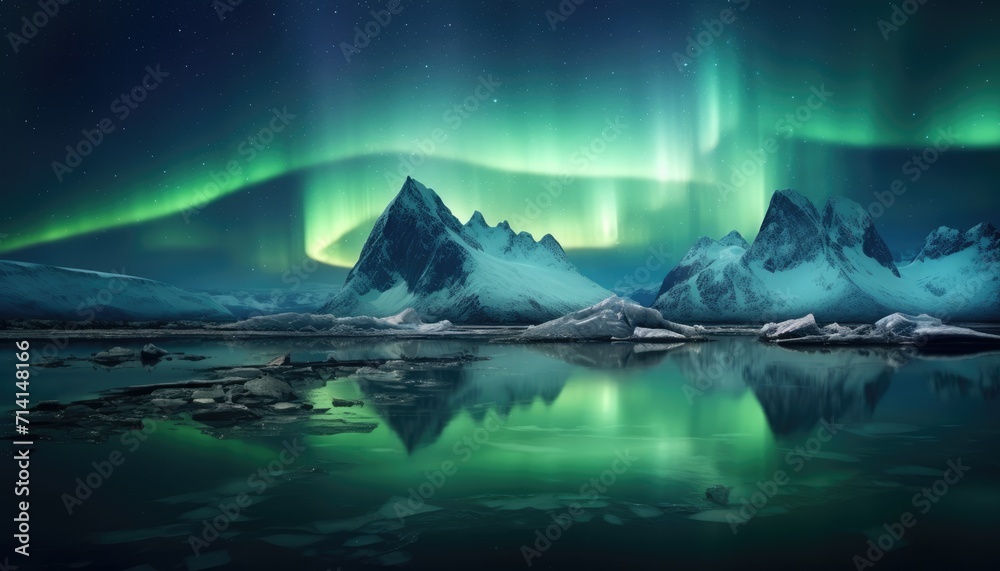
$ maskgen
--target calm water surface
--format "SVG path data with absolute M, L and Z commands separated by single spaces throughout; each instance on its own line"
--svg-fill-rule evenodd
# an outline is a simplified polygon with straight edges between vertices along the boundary
M 810 568 L 855 569 L 860 557 L 873 557 L 877 569 L 992 568 L 1000 502 L 1000 456 L 998 452 L 1000 355 L 925 358 L 885 349 L 785 350 L 742 337 L 724 337 L 715 342 L 674 347 L 606 344 L 508 345 L 478 341 L 266 340 L 156 340 L 165 349 L 209 356 L 202 362 L 175 361 L 102 369 L 83 361 L 39 372 L 32 385 L 32 399 L 70 401 L 93 397 L 110 388 L 204 378 L 204 368 L 260 363 L 289 351 L 296 361 L 432 356 L 465 351 L 490 359 L 389 373 L 368 371 L 315 383 L 306 397 L 320 407 L 334 398 L 363 400 L 365 407 L 333 408 L 324 415 L 378 424 L 372 432 L 296 438 L 214 438 L 196 421 L 161 422 L 136 441 L 40 443 L 32 454 L 31 568 L 130 569 L 287 568 L 291 569 L 420 568 L 607 568 L 636 569 Z M 63 501 L 99 464 L 117 452 L 125 460 L 69 515 Z M 83 355 L 128 342 L 75 341 L 66 352 Z M 706 500 L 705 489 L 716 485 L 731 487 L 728 507 Z M 232 512 L 242 493 L 249 503 Z M 895 540 L 884 528 L 904 532 Z

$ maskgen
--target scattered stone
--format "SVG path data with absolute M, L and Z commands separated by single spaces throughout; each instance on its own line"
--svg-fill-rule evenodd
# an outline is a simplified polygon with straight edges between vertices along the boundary
M 265 365 L 269 367 L 286 366 L 292 366 L 291 354 L 285 354 L 270 361 Z
M 225 371 L 227 377 L 232 378 L 238 378 L 253 379 L 262 377 L 265 374 L 260 369 L 247 367 L 242 367 L 240 368 L 236 368 Z
M 143 359 L 158 359 L 164 356 L 168 353 L 167 351 L 150 343 L 143 347 L 140 354 Z
M 269 376 L 249 381 L 242 386 L 251 394 L 258 397 L 281 400 L 292 396 L 292 388 L 285 382 Z
M 361 400 L 354 400 L 334 398 L 332 400 L 332 405 L 335 407 L 348 407 L 359 406 L 363 407 L 365 403 Z
M 182 388 L 163 388 L 154 390 L 150 394 L 150 396 L 155 399 L 174 399 L 187 401 L 193 399 L 193 390 Z
M 205 405 L 212 405 L 217 404 L 217 400 L 210 398 L 196 398 L 192 401 L 194 404 Z
M 729 498 L 731 487 L 721 485 L 717 485 L 706 489 L 706 499 L 725 507 L 729 506 Z
M 192 414 L 192 420 L 208 424 L 211 423 L 231 423 L 243 420 L 253 420 L 261 417 L 245 407 L 231 406 L 225 406 L 209 411 L 200 411 Z
M 121 347 L 115 347 L 110 350 L 96 353 L 92 357 L 92 361 L 102 364 L 120 364 L 129 361 L 136 360 L 138 356 L 135 351 Z
M 154 398 L 151 402 L 153 405 L 162 408 L 174 408 L 186 405 L 189 401 L 182 399 Z
M 276 411 L 282 412 L 289 411 L 294 411 L 300 409 L 301 407 L 299 404 L 286 402 L 280 402 L 272 405 L 270 407 Z
M 192 398 L 196 400 L 200 399 L 221 400 L 226 398 L 226 394 L 221 385 L 217 385 L 209 389 L 196 390 L 192 394 Z
M 225 402 L 232 403 L 238 402 L 250 392 L 246 390 L 243 385 L 235 385 L 226 389 L 225 396 Z

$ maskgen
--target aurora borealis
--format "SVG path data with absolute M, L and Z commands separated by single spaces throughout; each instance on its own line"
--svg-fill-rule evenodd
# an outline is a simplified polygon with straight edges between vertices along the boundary
M 773 190 L 793 187 L 817 202 L 839 194 L 869 205 L 898 178 L 910 186 L 876 222 L 892 248 L 917 249 L 926 233 L 940 225 L 966 228 L 998 212 L 994 161 L 1000 141 L 1000 41 L 995 33 L 998 9 L 979 1 L 923 3 L 889 34 L 881 22 L 893 22 L 894 4 L 855 0 L 816 4 L 756 0 L 647 3 L 598 0 L 472 2 L 405 0 L 389 15 L 387 1 L 350 3 L 313 0 L 242 3 L 223 10 L 208 0 L 166 3 L 70 2 L 24 43 L 10 40 L 39 9 L 35 2 L 0 3 L 0 18 L 7 40 L 3 62 L 5 207 L 0 221 L 0 257 L 101 270 L 123 266 L 132 273 L 183 284 L 280 283 L 281 274 L 309 259 L 326 263 L 331 277 L 347 273 L 373 223 L 409 173 L 437 191 L 461 220 L 480 209 L 491 225 L 508 218 L 515 230 L 554 235 L 584 272 L 606 286 L 641 264 L 649 247 L 663 248 L 677 261 L 697 237 L 738 230 L 752 240 Z M 115 126 L 60 183 L 52 167 L 107 117 Z M 170 74 L 123 118 L 111 110 L 114 102 L 142 83 L 146 67 L 159 65 Z M 915 182 L 903 167 L 943 133 L 956 140 Z M 278 130 L 272 119 L 282 113 L 291 118 Z

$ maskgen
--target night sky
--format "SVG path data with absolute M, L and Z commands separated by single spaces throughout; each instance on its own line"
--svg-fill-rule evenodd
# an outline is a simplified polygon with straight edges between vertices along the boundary
M 463 222 L 479 209 L 491 225 L 508 218 L 516 231 L 554 235 L 584 272 L 607 287 L 645 262 L 651 248 L 676 262 L 701 234 L 718 238 L 734 228 L 752 240 L 774 189 L 794 188 L 821 204 L 830 195 L 845 195 L 869 207 L 880 192 L 891 206 L 869 208 L 894 251 L 917 250 L 927 233 L 941 224 L 965 229 L 983 220 L 1000 223 L 996 178 L 1000 137 L 1000 7 L 985 1 L 895 2 L 889 2 L 641 1 L 600 0 L 558 1 L 403 0 L 386 25 L 372 22 L 390 1 L 346 2 L 319 0 L 245 1 L 235 7 L 213 0 L 154 2 L 71 1 L 43 19 L 37 1 L 0 0 L 0 24 L 5 35 L 2 64 L 3 206 L 0 210 L 0 258 L 136 274 L 190 287 L 273 287 L 284 273 L 312 259 L 326 263 L 315 279 L 338 282 L 355 261 L 372 225 L 409 173 L 436 191 Z M 909 162 L 914 155 L 935 159 L 932 164 Z M 86 157 L 68 157 L 67 144 Z M 689 50 L 689 37 L 704 44 Z

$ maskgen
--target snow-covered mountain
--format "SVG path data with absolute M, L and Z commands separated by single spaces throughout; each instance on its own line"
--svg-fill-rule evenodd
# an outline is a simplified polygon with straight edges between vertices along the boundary
M 994 320 L 1000 317 L 1000 236 L 992 225 L 982 224 L 964 233 L 942 227 L 929 236 L 923 251 L 912 264 L 899 268 L 868 213 L 857 203 L 841 197 L 830 198 L 821 212 L 806 198 L 792 190 L 776 191 L 752 247 L 735 232 L 718 241 L 702 237 L 666 277 L 654 306 L 672 320 L 711 322 L 762 322 L 786 320 L 813 313 L 820 322 L 842 321 L 871 322 L 893 312 L 926 313 L 953 320 Z
M 478 212 L 463 226 L 433 190 L 408 177 L 400 191 L 379 218 L 344 286 L 321 311 L 340 316 L 392 316 L 412 306 L 424 321 L 449 320 L 456 323 L 499 324 L 527 324 L 543 322 L 596 303 L 610 296 L 610 292 L 581 275 L 552 236 L 547 235 L 537 242 L 526 231 L 516 234 L 505 221 L 492 228 Z
M 37 319 L 79 321 L 125 320 L 131 321 L 182 320 L 233 321 L 233 315 L 221 305 L 206 295 L 189 292 L 167 284 L 139 277 L 10 261 L 0 261 L 0 319 Z

